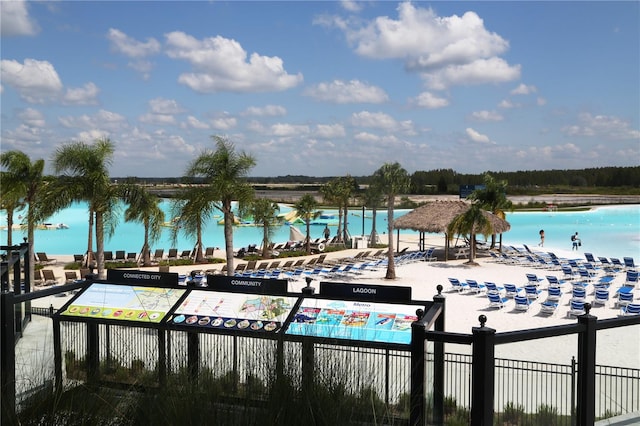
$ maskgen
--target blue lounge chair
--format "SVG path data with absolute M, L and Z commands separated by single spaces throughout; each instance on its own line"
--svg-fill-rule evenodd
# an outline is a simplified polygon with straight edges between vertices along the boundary
M 625 269 L 625 265 L 617 258 L 613 258 L 614 257 L 610 258 L 610 260 L 613 265 L 620 270 L 624 270 Z
M 506 296 L 509 297 L 514 297 L 519 295 L 520 291 L 522 291 L 522 288 L 517 286 L 513 284 L 504 284 L 504 287 L 506 292 Z
M 480 284 L 475 280 L 473 280 L 467 279 L 466 282 L 469 288 L 469 291 L 477 294 L 485 292 L 486 288 L 484 284 Z
M 571 266 L 566 265 L 562 265 L 561 267 L 562 273 L 563 271 L 564 277 L 562 277 L 566 280 L 572 280 L 576 275 L 576 274 Z
M 540 305 L 540 313 L 545 314 L 554 315 L 557 310 L 558 304 L 557 302 L 547 300 Z
M 636 266 L 632 257 L 623 257 L 624 264 L 626 269 L 629 270 L 636 270 Z
M 598 264 L 599 262 L 594 256 L 592 253 L 586 253 L 585 251 L 584 255 L 588 263 L 590 263 L 594 265 Z
M 516 296 L 514 297 L 515 305 L 515 309 L 517 310 L 528 311 L 532 303 L 527 297 L 521 296 Z
M 484 283 L 487 292 L 501 293 L 505 290 L 504 287 L 498 286 L 495 283 L 491 282 L 486 282 Z
M 452 289 L 460 293 L 464 291 L 464 290 L 468 288 L 468 285 L 465 281 L 464 283 L 455 278 L 448 278 L 449 281 L 451 285 Z
M 593 305 L 601 305 L 605 306 L 608 304 L 609 300 L 609 290 L 607 289 L 596 289 L 594 294 L 594 298 L 592 304 Z
M 625 286 L 634 287 L 638 284 L 639 280 L 639 272 L 637 271 L 630 270 L 626 271 L 626 279 L 623 285 Z
M 537 299 L 542 291 L 537 288 L 537 286 L 533 285 L 527 285 L 524 287 L 525 291 L 525 296 L 529 299 Z
M 629 316 L 633 315 L 635 316 L 640 315 L 640 304 L 629 304 L 627 305 L 622 307 L 621 310 L 621 315 L 625 316 Z
M 563 285 L 567 281 L 563 280 L 559 280 L 556 276 L 547 275 L 546 278 L 549 284 L 549 287 L 559 287 Z
M 634 296 L 633 292 L 618 292 L 617 297 L 618 295 L 618 299 L 616 302 L 616 306 L 619 307 L 623 307 L 633 303 L 634 297 Z
M 543 278 L 539 278 L 536 274 L 527 273 L 526 275 L 528 283 L 528 284 L 532 284 L 536 286 L 539 285 L 540 282 L 543 281 Z
M 506 306 L 506 303 L 509 299 L 505 297 L 502 297 L 499 293 L 489 292 L 487 296 L 489 300 L 489 308 L 502 308 Z
M 591 272 L 584 268 L 579 268 L 578 271 L 579 275 L 581 279 L 587 282 L 592 282 L 596 274 Z
M 568 312 L 567 313 L 568 316 L 575 316 L 584 315 L 586 312 L 584 308 L 584 303 L 586 302 L 572 300 L 570 304 L 570 308 Z
M 571 301 L 576 301 L 584 303 L 586 300 L 586 290 L 583 288 L 578 287 L 574 287 L 572 292 L 572 296 Z
M 563 294 L 563 293 L 560 287 L 555 286 L 555 287 L 550 286 L 547 290 L 548 293 L 546 301 L 554 301 L 556 302 L 560 300 Z

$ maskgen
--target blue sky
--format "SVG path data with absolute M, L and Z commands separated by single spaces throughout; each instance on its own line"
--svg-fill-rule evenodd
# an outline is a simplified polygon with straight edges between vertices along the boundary
M 463 173 L 524 170 L 573 169 L 608 166 L 635 166 L 640 165 L 640 2 L 393 2 L 389 1 L 247 2 L 125 2 L 39 2 L 1 1 L 1 151 L 18 149 L 35 158 L 51 159 L 56 148 L 71 141 L 109 137 L 117 147 L 110 175 L 147 177 L 182 176 L 190 161 L 205 149 L 215 149 L 211 135 L 227 136 L 239 150 L 252 154 L 258 160 L 251 176 L 304 175 L 317 176 L 370 175 L 385 162 L 398 162 L 409 172 L 447 168 Z

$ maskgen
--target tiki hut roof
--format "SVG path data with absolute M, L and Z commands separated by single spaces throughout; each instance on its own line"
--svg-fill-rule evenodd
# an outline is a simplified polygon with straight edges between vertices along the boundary
M 402 216 L 394 221 L 394 228 L 399 229 L 408 229 L 431 233 L 446 233 L 448 225 L 452 222 L 455 217 L 469 209 L 471 204 L 464 201 L 434 201 L 421 206 Z M 484 212 L 485 216 L 490 220 L 495 233 L 499 234 L 508 231 L 511 225 L 506 221 L 488 212 Z

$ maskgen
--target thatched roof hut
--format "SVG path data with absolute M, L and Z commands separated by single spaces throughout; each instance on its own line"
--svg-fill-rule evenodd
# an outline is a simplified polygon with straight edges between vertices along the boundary
M 434 201 L 421 206 L 402 216 L 394 221 L 394 228 L 399 230 L 402 229 L 409 229 L 420 232 L 421 249 L 424 249 L 424 233 L 445 233 L 446 238 L 448 224 L 449 225 L 455 217 L 465 212 L 471 207 L 470 203 L 463 201 Z M 500 234 L 510 230 L 510 224 L 506 221 L 488 212 L 484 211 L 483 213 L 491 223 L 495 233 Z M 447 237 L 445 247 L 445 253 L 448 253 L 448 244 L 449 240 Z

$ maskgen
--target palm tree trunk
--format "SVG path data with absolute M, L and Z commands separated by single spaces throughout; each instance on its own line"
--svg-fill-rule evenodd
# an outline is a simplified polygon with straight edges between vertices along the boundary
M 372 220 L 373 220 L 372 224 L 372 228 L 370 236 L 370 244 L 376 244 L 377 242 L 376 218 L 377 214 L 377 210 L 375 206 L 372 209 Z
M 233 213 L 231 210 L 231 200 L 224 200 L 223 203 L 224 227 L 225 243 L 226 256 L 227 264 L 227 276 L 233 276 L 234 272 L 233 242 Z
M 395 253 L 394 251 L 393 236 L 393 218 L 394 210 L 395 196 L 391 195 L 388 198 L 388 254 L 387 252 L 388 262 L 387 269 L 385 279 L 396 279 L 394 257 Z
M 96 220 L 95 224 L 96 236 L 96 244 L 97 266 L 97 274 L 100 279 L 104 279 L 106 276 L 105 271 L 104 248 L 104 233 L 103 212 L 96 212 Z
M 150 252 L 149 247 L 149 225 L 148 221 L 145 221 L 144 228 L 144 242 L 143 246 L 142 251 L 143 266 L 151 266 Z
M 196 243 L 194 261 L 197 263 L 204 263 L 204 259 L 202 247 L 202 227 L 200 223 L 198 223 L 197 226 L 197 241 Z
M 92 265 L 95 260 L 92 255 L 93 255 L 93 237 L 94 211 L 90 206 L 89 213 L 88 244 L 86 260 L 85 267 L 92 268 Z

